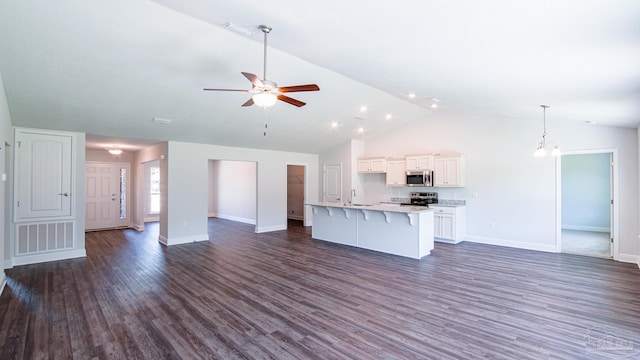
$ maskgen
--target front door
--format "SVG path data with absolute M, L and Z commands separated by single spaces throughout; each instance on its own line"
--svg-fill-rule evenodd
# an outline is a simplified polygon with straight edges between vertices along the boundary
M 129 164 L 86 162 L 85 213 L 86 219 L 85 228 L 89 230 L 114 228 L 128 225 L 127 206 L 127 181 Z

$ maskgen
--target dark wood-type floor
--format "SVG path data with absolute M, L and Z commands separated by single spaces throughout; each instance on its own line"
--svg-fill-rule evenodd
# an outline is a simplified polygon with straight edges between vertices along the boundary
M 310 239 L 309 230 L 292 223 L 290 230 L 255 235 L 253 226 L 222 220 L 210 220 L 211 241 L 167 247 L 157 243 L 157 223 L 141 234 L 132 230 L 93 232 L 86 234 L 87 258 L 16 267 L 7 271 L 7 284 L 0 299 L 0 359 L 80 359 L 103 358 L 140 359 L 180 358 L 185 359 L 473 359 L 480 358 L 503 359 L 607 359 L 614 355 L 631 358 L 640 355 L 640 271 L 636 265 L 574 255 L 546 253 L 468 243 L 455 245 L 437 244 L 432 255 L 419 261 Z

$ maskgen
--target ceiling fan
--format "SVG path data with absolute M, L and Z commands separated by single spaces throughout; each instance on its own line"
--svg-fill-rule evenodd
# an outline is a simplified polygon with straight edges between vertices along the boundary
M 249 90 L 233 89 L 205 88 L 202 90 L 209 91 L 226 91 L 247 92 L 255 94 L 241 106 L 250 106 L 254 104 L 265 108 L 274 105 L 278 99 L 289 104 L 299 107 L 306 105 L 306 103 L 284 95 L 284 93 L 311 91 L 318 91 L 319 87 L 315 84 L 311 84 L 290 86 L 278 87 L 276 83 L 266 79 L 267 55 L 267 34 L 271 32 L 272 28 L 261 24 L 260 28 L 264 35 L 264 75 L 262 80 L 254 74 L 246 72 L 241 72 L 252 84 L 252 88 Z

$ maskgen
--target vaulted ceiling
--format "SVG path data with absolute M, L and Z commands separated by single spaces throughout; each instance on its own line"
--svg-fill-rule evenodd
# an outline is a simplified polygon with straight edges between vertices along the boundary
M 518 121 L 540 120 L 540 104 L 549 104 L 555 121 L 589 121 L 608 126 L 637 127 L 640 123 L 640 2 L 633 0 L 589 1 L 565 0 L 518 1 L 500 0 L 421 1 L 397 0 L 392 2 L 346 1 L 303 2 L 287 0 L 254 1 L 188 0 L 37 1 L 33 0 L 7 0 L 0 2 L 0 68 L 14 125 L 86 132 L 114 142 L 120 138 L 141 139 L 144 143 L 173 140 L 314 153 L 321 152 L 352 138 L 376 136 L 394 127 L 443 115 L 451 117 L 465 113 L 505 117 Z M 317 83 L 321 91 L 290 94 L 308 104 L 300 109 L 282 102 L 269 109 L 240 107 L 250 95 L 239 92 L 204 92 L 204 87 L 249 89 L 251 84 L 240 74 L 241 70 L 262 76 L 263 62 L 261 23 L 273 27 L 269 37 L 268 78 L 282 85 Z M 243 35 L 223 26 L 229 22 L 252 33 Z M 174 120 L 168 125 L 151 122 L 155 118 Z

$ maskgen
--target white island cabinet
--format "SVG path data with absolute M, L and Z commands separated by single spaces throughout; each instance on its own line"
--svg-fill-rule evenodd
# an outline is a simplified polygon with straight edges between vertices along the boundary
M 312 238 L 369 249 L 386 253 L 418 259 L 430 254 L 434 244 L 434 221 L 433 210 L 422 207 L 405 207 L 389 205 L 372 205 L 368 206 L 348 205 L 336 203 L 316 203 L 311 204 L 313 215 Z

